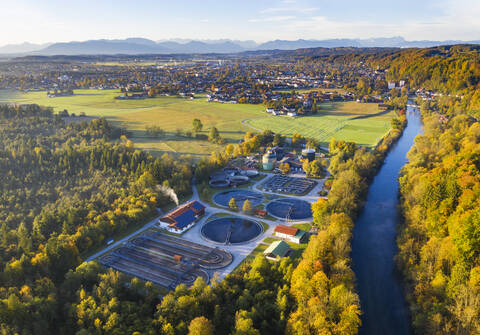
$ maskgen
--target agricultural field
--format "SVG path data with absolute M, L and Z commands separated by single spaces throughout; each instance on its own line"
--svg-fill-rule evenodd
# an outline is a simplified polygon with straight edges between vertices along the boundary
M 176 155 L 191 155 L 195 158 L 200 158 L 222 149 L 221 145 L 213 144 L 205 140 L 198 140 L 185 136 L 178 136 L 177 128 L 184 132 L 192 129 L 192 119 L 197 118 L 203 122 L 203 134 L 208 135 L 209 129 L 214 126 L 218 128 L 220 135 L 226 139 L 228 143 L 237 143 L 250 128 L 240 123 L 244 119 L 262 116 L 263 105 L 247 105 L 208 103 L 205 97 L 191 100 L 175 97 L 161 97 L 139 100 L 115 100 L 114 97 L 120 94 L 120 90 L 75 90 L 75 96 L 48 98 L 45 92 L 30 92 L 26 93 L 0 90 L 0 103 L 11 102 L 27 104 L 32 103 L 53 107 L 56 112 L 67 108 L 69 113 L 77 114 L 84 112 L 87 116 L 104 117 L 115 124 L 125 128 L 133 133 L 133 140 L 138 148 L 146 149 L 156 155 L 160 155 L 167 151 Z M 145 127 L 154 125 L 161 127 L 166 133 L 166 137 L 158 139 L 146 136 Z
M 269 129 L 276 132 L 291 136 L 296 132 L 304 136 L 315 138 L 320 141 L 322 146 L 327 146 L 332 137 L 338 140 L 354 141 L 360 145 L 367 146 L 374 146 L 390 128 L 391 120 L 395 115 L 395 111 L 380 111 L 377 104 L 370 104 L 351 102 L 335 102 L 321 104 L 321 109 L 317 115 L 303 117 L 273 116 L 265 115 L 261 117 L 245 120 L 243 123 L 257 130 Z
M 120 94 L 120 90 L 75 90 L 75 96 L 48 98 L 45 92 L 22 92 L 6 90 L 0 90 L 0 103 L 13 102 L 21 104 L 35 103 L 44 106 L 50 106 L 56 111 L 67 110 L 78 115 L 83 112 L 88 116 L 97 117 L 105 117 L 115 125 L 123 127 L 132 132 L 132 138 L 137 148 L 145 149 L 157 156 L 167 152 L 177 155 L 191 155 L 197 159 L 210 155 L 211 152 L 221 150 L 223 146 L 185 136 L 185 132 L 192 129 L 192 119 L 197 118 L 203 122 L 203 134 L 208 135 L 209 129 L 214 126 L 229 143 L 237 143 L 247 131 L 259 131 L 267 129 L 290 136 L 297 132 L 308 137 L 313 137 L 321 141 L 322 145 L 327 145 L 331 138 L 355 141 L 361 145 L 373 146 L 388 131 L 394 112 L 380 112 L 376 104 L 361 104 L 353 102 L 326 103 L 321 105 L 322 110 L 318 115 L 295 118 L 280 116 L 269 116 L 263 112 L 265 107 L 260 105 L 208 103 L 203 96 L 193 100 L 174 97 L 162 97 L 140 100 L 115 100 L 114 97 Z M 162 138 L 147 137 L 145 130 L 145 126 L 160 126 L 167 134 Z

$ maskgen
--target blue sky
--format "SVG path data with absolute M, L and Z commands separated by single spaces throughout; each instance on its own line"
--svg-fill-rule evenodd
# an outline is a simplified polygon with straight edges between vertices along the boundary
M 267 0 L 205 0 L 195 1 L 178 0 L 174 1 L 152 0 L 86 0 L 76 1 L 54 0 L 3 0 L 0 16 L 0 44 L 19 43 L 26 41 L 37 43 L 108 38 L 143 37 L 158 40 L 175 38 L 208 39 L 229 38 L 261 42 L 274 39 L 295 39 L 362 38 L 402 36 L 409 40 L 433 39 L 438 40 L 454 39 L 469 40 L 480 39 L 480 0 L 403 0 L 397 1 L 381 0 L 281 0 L 277 1 Z

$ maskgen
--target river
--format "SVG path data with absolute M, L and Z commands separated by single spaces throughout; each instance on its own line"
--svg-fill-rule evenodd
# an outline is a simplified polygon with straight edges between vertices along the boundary
M 369 188 L 366 203 L 355 223 L 352 250 L 353 267 L 356 277 L 357 289 L 361 300 L 362 316 L 362 326 L 359 333 L 367 335 L 384 334 L 398 335 L 411 334 L 410 320 L 408 308 L 402 289 L 400 280 L 394 270 L 394 256 L 397 252 L 396 235 L 396 227 L 400 220 L 400 215 L 398 207 L 398 198 L 399 190 L 398 177 L 400 170 L 407 162 L 406 154 L 414 143 L 414 138 L 423 131 L 419 110 L 408 106 L 407 111 L 408 123 L 401 137 L 391 149 L 378 173 Z

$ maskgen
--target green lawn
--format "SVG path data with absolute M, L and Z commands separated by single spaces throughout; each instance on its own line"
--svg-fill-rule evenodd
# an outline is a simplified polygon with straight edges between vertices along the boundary
M 262 221 L 258 221 L 262 226 L 264 230 L 264 232 L 268 230 L 269 228 L 269 226 L 266 222 Z
M 271 236 L 263 239 L 263 241 L 258 244 L 254 250 L 243 260 L 236 267 L 233 271 L 241 268 L 249 263 L 255 259 L 255 257 L 263 253 L 268 247 L 272 243 L 281 239 Z M 303 242 L 305 243 L 299 244 L 288 242 L 289 245 L 292 250 L 290 257 L 293 259 L 299 259 L 302 255 L 308 244 L 308 241 Z
M 294 259 L 300 258 L 306 248 L 308 244 L 308 241 L 303 242 L 305 243 L 298 244 L 290 242 L 287 242 L 292 250 L 292 252 L 290 256 Z M 268 237 L 263 240 L 263 243 L 265 243 L 269 245 L 273 242 L 280 240 L 279 238 L 273 237 Z
M 290 136 L 297 133 L 307 137 L 313 137 L 320 141 L 323 145 L 327 145 L 332 137 L 338 140 L 354 141 L 361 145 L 372 146 L 376 144 L 390 128 L 390 119 L 395 116 L 395 111 L 380 111 L 377 104 L 370 104 L 350 102 L 321 103 L 321 110 L 317 115 L 313 116 L 300 117 L 294 118 L 286 116 L 273 116 L 265 115 L 261 117 L 246 120 L 245 123 L 253 128 L 263 129 L 267 129 Z
M 114 97 L 120 94 L 120 90 L 75 90 L 75 96 L 48 98 L 45 92 L 30 92 L 26 93 L 8 90 L 0 90 L 0 102 L 13 102 L 23 104 L 34 103 L 45 106 L 53 107 L 56 112 L 64 109 L 77 114 L 83 112 L 89 116 L 103 116 L 117 125 L 124 127 L 133 133 L 133 137 L 136 147 L 148 150 L 154 154 L 160 155 L 165 152 L 171 152 L 177 155 L 188 154 L 198 158 L 209 154 L 214 151 L 221 150 L 223 146 L 214 144 L 204 140 L 198 140 L 184 136 L 176 136 L 176 130 L 180 129 L 184 132 L 192 129 L 192 119 L 197 118 L 203 122 L 203 134 L 208 135 L 209 129 L 214 126 L 218 128 L 222 137 L 231 143 L 237 143 L 250 128 L 242 124 L 242 120 L 262 115 L 263 105 L 209 103 L 204 96 L 191 100 L 175 97 L 159 97 L 151 99 L 135 100 L 115 100 Z M 146 125 L 157 125 L 167 132 L 166 138 L 158 139 L 146 137 L 145 130 Z
M 311 224 L 307 223 L 303 223 L 299 224 L 293 224 L 292 226 L 301 230 L 308 232 L 312 228 Z
M 192 119 L 197 118 L 203 122 L 203 134 L 208 135 L 209 129 L 215 126 L 228 143 L 238 143 L 246 131 L 254 131 L 253 128 L 266 129 L 288 135 L 297 132 L 305 136 L 319 139 L 325 146 L 332 137 L 357 142 L 361 145 L 373 145 L 390 129 L 390 120 L 395 112 L 379 112 L 377 104 L 362 104 L 353 102 L 341 103 L 321 103 L 321 113 L 315 116 L 294 118 L 280 116 L 272 117 L 265 114 L 263 105 L 209 103 L 204 96 L 191 100 L 174 97 L 161 97 L 139 100 L 115 100 L 114 97 L 120 94 L 119 90 L 85 90 L 75 90 L 75 96 L 48 98 L 45 91 L 21 92 L 10 90 L 0 90 L 0 103 L 12 102 L 22 104 L 34 103 L 44 106 L 53 107 L 55 111 L 66 109 L 71 113 L 79 114 L 83 111 L 87 116 L 105 117 L 116 125 L 121 126 L 132 132 L 132 138 L 136 147 L 150 151 L 154 156 L 169 152 L 177 156 L 185 154 L 189 154 L 196 158 L 204 157 L 214 151 L 222 150 L 223 146 L 185 136 L 178 136 L 176 132 L 178 128 L 184 133 L 192 128 Z M 159 139 L 147 137 L 145 131 L 146 125 L 157 125 L 166 131 L 166 137 Z
M 210 216 L 207 221 L 208 222 L 215 220 L 219 218 L 226 217 L 230 217 L 234 216 L 234 214 L 226 212 L 219 212 Z
M 228 189 L 229 188 L 211 188 L 208 184 L 204 186 L 200 183 L 197 187 L 198 193 L 201 201 L 205 202 L 209 204 L 214 207 L 223 208 L 214 203 L 213 198 L 213 197 L 216 193 L 224 191 Z

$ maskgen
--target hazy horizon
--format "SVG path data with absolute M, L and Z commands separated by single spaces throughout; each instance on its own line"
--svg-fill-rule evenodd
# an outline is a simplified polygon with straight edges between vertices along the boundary
M 205 40 L 210 39 L 252 40 L 258 43 L 279 39 L 284 40 L 320 40 L 342 38 L 361 39 L 401 36 L 410 41 L 425 40 L 459 40 L 466 41 L 480 39 L 480 22 L 476 19 L 480 14 L 480 2 L 473 0 L 430 0 L 422 1 L 406 0 L 402 2 L 388 3 L 378 0 L 367 0 L 360 2 L 349 0 L 332 3 L 327 1 L 295 0 L 274 1 L 270 0 L 253 1 L 249 0 L 238 3 L 213 0 L 172 2 L 147 0 L 133 7 L 131 1 L 100 1 L 87 0 L 66 5 L 61 0 L 19 0 L 4 5 L 0 14 L 0 28 L 10 33 L 0 35 L 0 45 L 28 43 L 38 44 L 103 39 L 123 39 L 131 37 L 147 38 L 155 41 L 177 39 Z
M 378 39 L 386 39 L 403 38 L 406 42 L 427 41 L 433 41 L 444 42 L 451 41 L 450 39 L 430 40 L 411 40 L 407 39 L 402 36 L 380 36 L 376 37 L 360 37 L 356 38 L 348 37 L 341 37 L 318 39 L 308 39 L 300 37 L 297 39 L 274 39 L 262 41 L 249 40 L 245 39 L 232 39 L 228 38 L 208 39 L 180 38 L 158 39 L 149 39 L 157 43 L 170 42 L 176 42 L 180 44 L 185 44 L 193 41 L 197 41 L 207 43 L 215 43 L 224 41 L 239 42 L 251 42 L 260 45 L 263 43 L 279 40 L 286 41 L 292 41 L 292 42 L 300 40 L 312 41 L 331 40 L 340 39 L 365 40 L 363 41 Z M 57 43 L 63 43 L 95 41 L 100 40 L 112 41 L 119 40 L 117 41 L 132 39 L 148 39 L 142 36 L 127 36 L 123 38 L 111 38 L 113 39 L 103 38 L 82 40 L 60 41 L 51 41 L 39 43 L 28 41 L 23 41 L 16 43 L 0 44 L 0 47 L 6 46 L 21 45 L 25 44 L 26 45 L 30 44 L 35 45 L 51 45 Z M 456 39 L 454 41 L 468 42 L 474 40 Z M 480 36 L 479 38 L 474 41 L 480 40 Z

